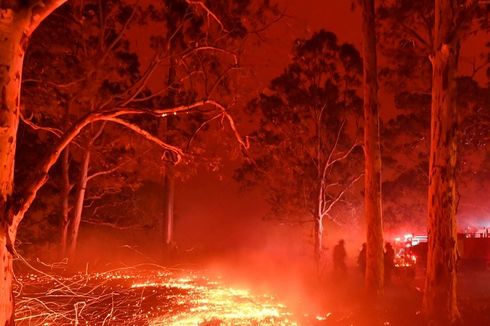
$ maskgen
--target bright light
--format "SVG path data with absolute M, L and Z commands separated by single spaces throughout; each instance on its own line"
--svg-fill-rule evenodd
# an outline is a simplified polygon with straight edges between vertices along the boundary
M 16 291 L 16 322 L 35 325 L 63 325 L 67 324 L 90 325 L 163 325 L 176 326 L 208 324 L 233 325 L 297 325 L 290 311 L 273 296 L 268 294 L 255 294 L 251 290 L 226 286 L 218 279 L 211 279 L 200 273 L 187 270 L 143 270 L 127 268 L 104 273 L 81 273 L 69 278 L 47 275 L 28 274 L 18 278 L 18 284 L 22 284 L 21 292 Z

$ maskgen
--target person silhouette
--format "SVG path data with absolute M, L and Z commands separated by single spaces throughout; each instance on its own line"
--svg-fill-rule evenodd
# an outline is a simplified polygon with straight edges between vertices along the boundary
M 363 243 L 357 259 L 357 261 L 358 267 L 360 272 L 364 275 L 366 270 L 366 262 L 367 248 L 367 244 L 365 243 Z
M 391 283 L 391 279 L 394 268 L 394 259 L 395 253 L 391 243 L 387 242 L 385 245 L 384 260 L 384 268 L 385 284 L 389 284 Z
M 345 264 L 346 256 L 346 252 L 343 239 L 342 238 L 334 248 L 333 252 L 333 256 L 334 272 L 339 274 L 340 275 L 345 274 L 347 271 L 346 262 Z

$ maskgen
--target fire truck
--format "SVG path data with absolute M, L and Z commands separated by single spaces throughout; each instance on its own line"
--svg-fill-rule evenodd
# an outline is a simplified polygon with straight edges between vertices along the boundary
M 396 272 L 400 273 L 404 273 L 410 276 L 415 276 L 415 267 L 425 265 L 427 248 L 427 236 L 421 235 L 406 234 L 402 237 L 396 237 L 393 246 L 395 252 L 394 265 Z
M 490 228 L 466 228 L 463 233 L 458 233 L 457 245 L 458 255 L 458 268 L 465 270 L 471 270 L 480 269 L 478 270 L 490 269 Z M 405 234 L 405 236 L 396 238 L 394 242 L 395 258 L 394 264 L 396 269 L 401 270 L 405 270 L 409 273 L 414 272 L 416 267 L 425 267 L 427 260 L 427 235 L 421 235 Z

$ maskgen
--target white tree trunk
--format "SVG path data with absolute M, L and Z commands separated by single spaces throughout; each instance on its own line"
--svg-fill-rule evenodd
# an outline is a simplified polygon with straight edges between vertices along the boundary
M 12 282 L 13 276 L 12 263 L 13 259 L 11 246 L 15 240 L 18 224 L 22 216 L 13 216 L 18 204 L 12 200 L 14 188 L 14 170 L 16 138 L 19 119 L 21 78 L 24 56 L 30 35 L 36 29 L 40 22 L 54 10 L 63 4 L 66 0 L 41 0 L 34 3 L 29 1 L 0 1 L 0 8 L 0 325 L 13 325 L 14 305 L 12 292 Z
M 11 229 L 13 218 L 13 203 L 12 199 L 14 182 L 14 168 L 17 130 L 18 126 L 20 105 L 20 89 L 26 38 L 23 32 L 23 28 L 26 24 L 9 9 L 0 11 L 0 143 L 0 272 L 0 325 L 10 325 L 14 323 L 13 317 L 14 309 L 12 290 L 12 282 L 13 274 L 12 265 L 13 261 L 12 250 L 12 245 L 15 240 L 15 230 Z
M 70 239 L 69 256 L 70 258 L 74 258 L 75 256 L 76 249 L 83 210 L 85 198 L 86 189 L 88 181 L 88 173 L 90 162 L 90 147 L 85 149 L 82 160 L 81 165 L 79 180 L 77 188 L 77 192 L 75 196 L 75 203 L 73 209 L 73 214 L 69 226 Z
M 62 212 L 60 220 L 60 250 L 61 258 L 66 257 L 68 245 L 68 235 L 69 215 L 70 207 L 69 202 L 70 194 L 70 190 L 69 165 L 69 146 L 63 151 L 62 162 L 62 200 Z
M 317 215 L 316 217 L 315 215 L 314 226 L 314 249 L 315 261 L 317 265 L 317 268 L 319 268 L 322 254 L 323 238 L 323 219 L 321 215 Z
M 168 247 L 173 241 L 174 227 L 174 201 L 175 183 L 173 167 L 170 163 L 166 165 L 165 177 L 164 182 L 164 201 L 165 205 L 164 210 L 164 219 L 166 226 L 165 239 L 165 243 Z

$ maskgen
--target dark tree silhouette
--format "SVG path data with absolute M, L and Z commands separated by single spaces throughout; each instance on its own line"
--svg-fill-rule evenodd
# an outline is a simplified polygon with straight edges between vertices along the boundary
M 283 73 L 271 82 L 268 90 L 252 101 L 248 106 L 249 113 L 257 119 L 259 128 L 250 136 L 254 143 L 251 150 L 253 161 L 242 166 L 236 173 L 236 177 L 247 186 L 260 184 L 265 190 L 272 209 L 272 216 L 277 219 L 294 223 L 314 222 L 314 250 L 316 259 L 320 259 L 324 235 L 323 230 L 326 219 L 337 224 L 352 223 L 344 218 L 335 218 L 334 207 L 342 201 L 355 181 L 361 177 L 357 123 L 360 116 L 361 99 L 355 93 L 360 84 L 361 60 L 359 53 L 352 45 L 339 43 L 336 36 L 332 32 L 321 31 L 316 33 L 309 39 L 296 41 L 293 49 L 292 60 Z

